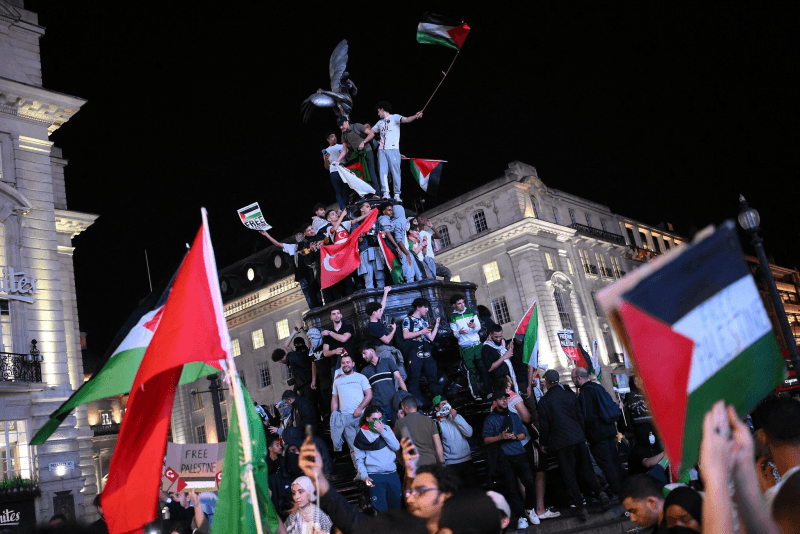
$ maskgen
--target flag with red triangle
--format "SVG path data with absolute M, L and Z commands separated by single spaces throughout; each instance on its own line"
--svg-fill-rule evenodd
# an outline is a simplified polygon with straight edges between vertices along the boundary
M 471 29 L 463 22 L 433 13 L 425 13 L 421 21 L 418 26 L 416 39 L 419 43 L 440 45 L 459 51 Z
M 772 328 L 753 278 L 744 260 L 733 223 L 728 221 L 714 232 L 703 232 L 699 240 L 677 252 L 661 257 L 598 293 L 598 298 L 628 350 L 637 374 L 643 383 L 649 406 L 674 472 L 685 472 L 697 462 L 705 413 L 720 399 L 735 406 L 740 416 L 750 410 L 784 379 L 784 366 Z
M 320 246 L 321 287 L 326 288 L 335 284 L 357 269 L 361 261 L 358 246 L 358 237 L 373 228 L 378 215 L 378 209 L 373 209 L 367 217 L 350 235 L 344 243 Z
M 538 301 L 536 299 L 521 320 L 515 331 L 515 337 L 522 342 L 522 362 L 534 368 L 538 368 L 539 342 L 540 331 L 539 326 L 539 310 Z
M 422 189 L 431 195 L 436 195 L 438 190 L 441 174 L 442 166 L 444 162 L 440 160 L 436 160 L 415 158 L 410 158 L 410 167 L 412 174 Z
M 162 313 L 136 375 L 109 470 L 109 478 L 101 502 L 110 534 L 140 533 L 145 525 L 156 518 L 160 483 L 174 396 L 183 365 L 190 362 L 203 361 L 216 366 L 229 353 L 231 344 L 224 315 L 215 262 L 208 229 L 206 212 L 203 208 L 201 228 L 179 270 Z
M 379 233 L 378 238 L 381 252 L 382 252 L 385 262 L 389 269 L 394 284 L 402 284 L 404 280 L 402 272 L 402 267 L 400 261 L 391 249 L 385 239 Z

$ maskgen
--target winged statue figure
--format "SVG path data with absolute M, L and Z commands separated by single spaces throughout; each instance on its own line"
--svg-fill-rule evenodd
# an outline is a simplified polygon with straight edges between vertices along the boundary
M 331 91 L 320 89 L 307 98 L 301 105 L 301 111 L 303 115 L 303 122 L 307 123 L 312 113 L 315 108 L 333 108 L 335 115 L 349 117 L 353 104 L 353 98 L 357 93 L 357 89 L 354 83 L 349 78 L 349 73 L 345 71 L 348 58 L 348 45 L 347 40 L 342 40 L 333 51 L 329 63 L 329 69 L 331 85 Z

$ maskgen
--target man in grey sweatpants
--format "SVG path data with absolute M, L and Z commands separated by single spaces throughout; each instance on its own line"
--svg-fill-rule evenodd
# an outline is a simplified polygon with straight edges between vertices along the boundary
M 400 163 L 401 159 L 399 150 L 400 130 L 401 123 L 409 123 L 422 117 L 421 111 L 412 116 L 406 117 L 392 113 L 392 105 L 385 101 L 381 101 L 375 106 L 380 119 L 372 129 L 379 138 L 378 156 L 380 181 L 384 199 L 389 199 L 388 175 L 391 170 L 395 200 L 400 202 L 401 184 Z

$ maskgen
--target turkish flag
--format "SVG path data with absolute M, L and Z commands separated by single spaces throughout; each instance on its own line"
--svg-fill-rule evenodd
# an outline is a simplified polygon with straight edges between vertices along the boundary
M 378 215 L 378 209 L 372 209 L 366 219 L 353 231 L 344 243 L 329 245 L 323 245 L 320 250 L 321 270 L 321 288 L 327 288 L 342 280 L 359 267 L 361 261 L 358 246 L 358 238 L 373 227 Z
M 178 476 L 177 472 L 173 469 L 171 468 L 167 468 L 164 474 L 165 478 L 167 478 L 170 482 L 174 482 Z

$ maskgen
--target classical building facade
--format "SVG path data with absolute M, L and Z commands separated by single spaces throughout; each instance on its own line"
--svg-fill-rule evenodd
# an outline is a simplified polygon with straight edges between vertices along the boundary
M 601 361 L 605 367 L 616 368 L 623 365 L 622 348 L 593 296 L 602 288 L 657 255 L 686 242 L 668 228 L 653 227 L 613 213 L 607 206 L 544 185 L 533 166 L 514 161 L 502 176 L 424 213 L 443 234 L 436 260 L 450 268 L 456 281 L 477 283 L 476 301 L 487 306 L 504 330 L 505 337 L 510 338 L 518 322 L 535 298 L 540 302 L 546 334 L 540 344 L 540 360 L 568 374 L 568 357 L 560 347 L 559 331 L 567 331 L 588 350 L 597 338 Z M 285 343 L 297 322 L 308 309 L 298 285 L 294 281 L 292 259 L 273 246 L 220 270 L 220 282 L 237 365 L 254 399 L 261 404 L 275 404 L 289 387 L 287 367 L 271 361 L 271 352 Z M 172 427 L 188 440 L 215 436 L 213 417 L 207 404 L 180 414 L 177 404 Z M 206 382 L 183 386 L 182 397 L 189 400 L 192 389 L 206 389 Z
M 24 9 L 22 0 L 0 0 L 0 268 L 0 434 L 0 479 L 19 477 L 33 480 L 40 488 L 41 496 L 21 504 L 24 522 L 44 520 L 58 511 L 83 520 L 97 518 L 91 502 L 97 490 L 86 407 L 77 410 L 46 443 L 35 448 L 27 444 L 53 411 L 84 382 L 72 257 L 72 239 L 93 223 L 97 216 L 68 210 L 63 172 L 67 162 L 48 136 L 79 110 L 86 100 L 43 88 L 38 43 L 45 30 L 38 23 L 36 14 Z M 7 501 L 1 506 L 8 508 L 17 505 Z

